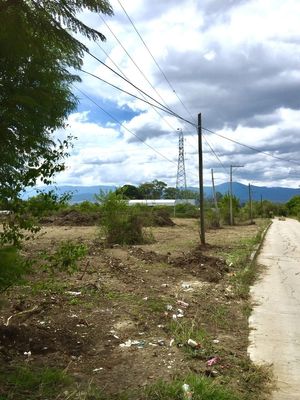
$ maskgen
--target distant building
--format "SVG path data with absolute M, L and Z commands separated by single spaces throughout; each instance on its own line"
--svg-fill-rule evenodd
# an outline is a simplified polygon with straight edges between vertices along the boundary
M 198 202 L 194 199 L 179 199 L 175 200 L 171 199 L 159 199 L 155 200 L 149 199 L 144 199 L 142 200 L 130 200 L 128 201 L 128 205 L 132 206 L 133 205 L 138 205 L 138 204 L 152 207 L 155 206 L 169 206 L 171 207 L 180 204 L 190 204 L 196 206 Z

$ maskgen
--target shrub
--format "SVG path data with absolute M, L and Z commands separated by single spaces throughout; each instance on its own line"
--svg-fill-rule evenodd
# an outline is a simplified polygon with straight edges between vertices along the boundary
M 97 198 L 101 203 L 101 217 L 100 224 L 106 236 L 106 240 L 109 245 L 114 244 L 133 244 L 144 243 L 146 240 L 143 230 L 143 219 L 138 207 L 132 207 L 128 206 L 126 201 L 123 199 L 122 195 L 116 194 L 115 192 L 111 192 L 106 195 L 97 196 Z
M 25 203 L 25 212 L 27 212 L 31 215 L 37 217 L 41 217 L 46 216 L 52 214 L 57 211 L 67 207 L 69 201 L 71 197 L 71 193 L 67 193 L 60 196 L 52 190 L 48 192 L 42 192 L 37 195 L 28 199 Z
M 3 292 L 11 286 L 22 282 L 25 274 L 29 272 L 30 268 L 28 263 L 21 257 L 17 248 L 12 246 L 8 247 L 1 247 L 0 250 L 0 292 Z
M 63 241 L 58 248 L 53 254 L 49 255 L 45 255 L 45 258 L 48 263 L 48 267 L 49 267 L 53 273 L 57 270 L 71 274 L 78 271 L 78 263 L 87 253 L 87 249 L 86 245 L 82 244 L 73 243 L 72 241 Z
M 183 218 L 198 218 L 199 216 L 199 209 L 195 206 L 191 204 L 187 203 L 188 204 L 177 204 L 175 207 L 175 213 L 176 217 Z

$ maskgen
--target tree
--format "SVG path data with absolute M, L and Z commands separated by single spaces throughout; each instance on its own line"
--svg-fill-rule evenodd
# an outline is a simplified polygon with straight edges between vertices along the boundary
M 144 183 L 139 186 L 139 190 L 144 199 L 161 199 L 163 196 L 164 190 L 167 186 L 166 182 L 155 180 L 151 181 L 153 182 L 148 182 Z
M 225 194 L 222 198 L 219 204 L 219 205 L 221 216 L 224 222 L 228 224 L 230 223 L 230 196 L 229 194 Z M 239 200 L 236 196 L 232 196 L 232 204 L 233 214 L 236 216 L 238 214 L 240 205 Z
M 121 195 L 127 198 L 128 199 L 142 199 L 142 196 L 139 189 L 136 186 L 132 185 L 126 184 L 116 190 L 116 194 L 119 195 Z
M 164 199 L 176 199 L 177 195 L 177 189 L 173 187 L 168 187 L 164 189 Z
M 300 215 L 300 195 L 292 197 L 286 204 L 286 207 L 288 211 L 289 215 L 297 216 Z
M 71 68 L 80 70 L 84 53 L 88 48 L 71 34 L 80 34 L 91 40 L 105 39 L 101 33 L 87 26 L 77 18 L 77 14 L 86 9 L 93 12 L 101 12 L 112 16 L 112 10 L 107 0 L 50 0 L 2 0 L 0 7 L 0 134 L 1 141 L 0 152 L 0 199 L 3 207 L 18 211 L 18 195 L 27 186 L 33 186 L 39 181 L 48 184 L 56 172 L 64 169 L 63 160 L 68 154 L 70 138 L 55 142 L 53 138 L 54 131 L 65 126 L 66 117 L 76 108 L 77 100 L 72 93 L 72 83 L 79 80 L 78 76 L 71 72 Z

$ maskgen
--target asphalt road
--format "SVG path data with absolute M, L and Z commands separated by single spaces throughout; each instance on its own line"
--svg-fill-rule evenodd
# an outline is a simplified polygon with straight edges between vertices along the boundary
M 251 330 L 250 337 L 250 345 L 248 349 L 251 359 L 258 364 L 272 364 L 275 381 L 277 388 L 272 395 L 273 400 L 300 400 L 300 223 L 291 219 L 280 221 L 275 219 L 267 234 L 257 262 L 267 267 L 259 280 L 251 290 L 253 300 L 256 305 L 249 320 Z

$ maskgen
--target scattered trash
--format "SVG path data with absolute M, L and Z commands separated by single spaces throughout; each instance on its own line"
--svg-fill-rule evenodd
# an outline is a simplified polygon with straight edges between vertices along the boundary
M 206 364 L 208 365 L 206 366 L 211 366 L 217 364 L 219 362 L 220 358 L 218 357 L 214 357 L 212 358 L 209 360 L 208 360 Z
M 159 346 L 165 346 L 165 341 L 163 339 L 159 339 L 157 342 Z
M 191 285 L 186 283 L 182 283 L 181 287 L 184 289 L 190 289 L 191 287 Z
M 187 344 L 191 347 L 197 349 L 195 348 L 200 348 L 201 346 L 201 344 L 191 339 L 190 338 L 187 342 Z
M 175 339 L 171 339 L 169 345 L 171 347 L 172 347 L 175 341 Z
M 131 347 L 132 343 L 132 341 L 130 340 L 128 340 L 124 343 L 122 343 L 118 346 L 123 347 Z
M 218 371 L 214 370 L 206 369 L 208 370 L 204 370 L 206 371 L 204 372 L 207 377 L 216 377 L 218 375 Z
M 165 288 L 168 287 L 168 284 L 165 283 L 160 286 Z
M 148 300 L 148 297 L 144 297 L 143 300 L 146 301 Z
M 187 384 L 183 384 L 182 388 L 183 392 L 183 397 L 185 400 L 189 400 L 192 399 L 192 392 L 189 385 Z
M 166 326 L 164 325 L 160 324 L 156 326 L 159 328 L 164 328 Z
M 169 304 L 166 306 L 166 308 L 169 312 L 170 311 L 173 309 L 173 306 Z
M 82 294 L 81 293 L 79 290 L 78 292 L 72 291 L 67 291 L 64 293 L 69 294 L 74 296 L 78 296 Z
M 30 358 L 32 354 L 31 351 L 26 352 L 25 350 L 24 355 L 27 356 L 28 360 Z
M 185 308 L 189 307 L 189 304 L 181 300 L 179 300 L 178 299 L 177 304 Z
M 126 347 L 136 346 L 138 348 L 144 348 L 145 344 L 145 341 L 143 340 L 130 340 L 130 339 L 125 342 L 120 344 L 119 346 L 123 348 Z
M 179 309 L 177 311 L 177 318 L 181 318 L 185 316 L 184 315 L 183 310 Z
M 97 368 L 93 369 L 93 372 L 97 372 L 104 369 L 103 367 L 99 367 L 101 368 Z
M 217 339 L 215 339 L 212 341 L 214 344 L 218 344 L 220 341 Z
M 175 314 L 173 314 L 172 317 L 173 320 L 177 320 L 177 315 Z

